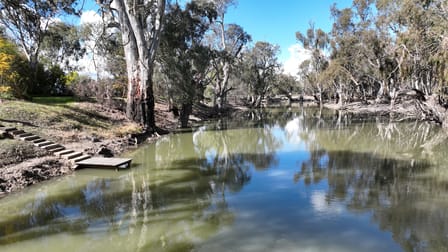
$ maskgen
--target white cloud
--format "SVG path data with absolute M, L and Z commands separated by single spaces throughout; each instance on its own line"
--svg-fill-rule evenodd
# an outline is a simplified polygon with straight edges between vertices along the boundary
M 60 23 L 63 21 L 59 18 L 54 17 L 50 18 L 45 18 L 41 17 L 40 20 L 41 22 L 40 27 L 42 30 L 46 30 L 52 25 L 59 23 Z
M 100 74 L 100 77 L 108 77 L 111 75 L 106 72 L 97 72 L 97 69 L 95 69 L 95 63 L 99 70 L 105 68 L 105 59 L 101 56 L 96 54 L 95 44 L 98 39 L 101 35 L 103 31 L 102 26 L 103 21 L 101 17 L 97 12 L 92 10 L 88 10 L 83 12 L 80 19 L 80 26 L 92 25 L 91 28 L 91 33 L 86 41 L 84 41 L 84 46 L 86 47 L 87 51 L 86 55 L 81 59 L 77 63 L 80 69 L 79 73 L 82 75 L 86 75 L 92 78 L 96 79 Z M 95 62 L 92 60 L 95 59 Z
M 284 62 L 283 67 L 283 72 L 292 76 L 298 77 L 297 72 L 298 74 L 298 69 L 300 64 L 311 57 L 311 52 L 306 49 L 302 46 L 298 44 L 292 44 L 288 49 L 290 55 L 288 59 Z
M 285 126 L 285 133 L 286 137 L 289 141 L 290 142 L 294 144 L 299 144 L 301 141 L 300 135 L 302 126 L 302 118 L 299 118 L 297 117 L 292 120 L 288 121 L 286 125 Z
M 88 10 L 88 11 L 83 12 L 80 19 L 80 23 L 81 25 L 90 24 L 98 24 L 102 22 L 102 19 L 100 15 L 96 12 L 92 10 Z

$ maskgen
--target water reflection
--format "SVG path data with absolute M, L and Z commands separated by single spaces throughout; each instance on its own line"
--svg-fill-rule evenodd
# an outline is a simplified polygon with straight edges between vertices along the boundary
M 423 123 L 401 123 L 378 120 L 372 124 L 351 123 L 349 128 L 341 128 L 337 131 L 314 131 L 313 139 L 301 139 L 307 144 L 310 155 L 309 159 L 301 163 L 300 169 L 294 174 L 294 183 L 303 183 L 309 186 L 318 184 L 325 181 L 329 188 L 324 192 L 320 191 L 316 196 L 313 203 L 318 211 L 332 211 L 343 206 L 353 212 L 372 213 L 372 220 L 383 230 L 388 230 L 405 251 L 445 251 L 448 247 L 448 215 L 445 210 L 447 206 L 448 181 L 439 163 L 445 159 L 446 151 L 439 151 L 445 147 L 446 133 L 441 131 L 432 125 Z
M 180 238 L 184 235 L 201 238 L 222 224 L 231 223 L 232 219 L 232 213 L 228 212 L 224 204 L 218 204 L 213 200 L 212 190 L 208 178 L 219 175 L 215 173 L 191 168 L 197 163 L 202 162 L 195 159 L 180 161 L 172 164 L 172 169 L 178 169 L 186 171 L 183 176 L 176 176 L 176 179 L 166 179 L 161 183 L 155 184 L 145 174 L 131 173 L 119 180 L 103 179 L 94 180 L 79 188 L 72 188 L 74 193 L 54 196 L 49 195 L 23 206 L 22 214 L 17 213 L 15 217 L 0 221 L 0 244 L 5 244 L 55 235 L 62 232 L 75 234 L 80 233 L 89 233 L 94 240 L 99 238 L 95 234 L 110 233 L 121 236 L 132 236 L 139 241 L 131 245 L 123 243 L 123 251 L 135 251 L 136 247 L 143 250 L 149 243 L 151 247 L 172 249 L 185 246 L 185 240 L 175 243 L 159 240 L 166 236 L 174 235 Z M 193 225 L 187 230 L 181 230 L 182 224 Z M 212 205 L 215 211 L 208 211 Z M 151 235 L 146 234 L 151 230 Z
M 32 188 L 28 191 L 2 199 L 0 206 L 0 247 L 2 251 L 192 251 L 289 251 L 293 250 L 344 251 L 392 251 L 402 249 L 406 251 L 442 251 L 448 247 L 448 217 L 444 210 L 448 205 L 448 173 L 445 166 L 447 153 L 446 134 L 432 125 L 412 122 L 395 122 L 389 118 L 360 117 L 332 111 L 301 107 L 297 108 L 251 111 L 235 116 L 236 120 L 218 121 L 199 128 L 192 133 L 175 134 L 154 144 L 143 147 L 133 154 L 135 167 L 124 172 L 85 170 L 68 177 Z

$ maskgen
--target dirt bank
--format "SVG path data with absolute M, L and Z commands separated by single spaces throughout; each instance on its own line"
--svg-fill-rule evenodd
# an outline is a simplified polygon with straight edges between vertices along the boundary
M 376 103 L 372 101 L 368 103 L 356 102 L 351 103 L 343 105 L 333 104 L 324 104 L 324 107 L 336 110 L 357 114 L 364 114 L 381 115 L 385 116 L 387 115 L 395 117 L 397 119 L 420 119 L 420 115 L 416 109 L 415 102 L 411 100 L 407 101 L 404 101 L 393 105 L 384 103 Z

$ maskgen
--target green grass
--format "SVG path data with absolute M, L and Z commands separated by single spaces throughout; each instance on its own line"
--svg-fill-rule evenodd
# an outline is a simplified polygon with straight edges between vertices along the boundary
M 40 104 L 53 105 L 63 105 L 75 102 L 75 98 L 71 96 L 53 96 L 49 97 L 34 97 L 32 98 L 32 102 Z
M 94 136 L 104 139 L 119 136 L 126 136 L 131 133 L 136 133 L 142 131 L 138 124 L 126 121 L 124 114 L 111 113 L 107 108 L 105 110 L 96 104 L 85 102 L 76 102 L 70 97 L 37 97 L 31 102 L 19 100 L 7 100 L 0 104 L 0 124 L 9 127 L 14 127 L 39 136 L 49 140 L 64 144 L 64 143 L 75 142 Z M 42 155 L 30 144 L 21 141 L 6 139 L 0 136 L 0 168 L 8 164 L 16 163 L 34 157 Z
M 94 108 L 89 108 L 82 106 L 84 103 L 75 102 L 69 97 L 38 97 L 37 102 L 15 101 L 10 101 L 3 103 L 0 107 L 0 123 L 8 124 L 7 126 L 21 127 L 32 133 L 47 130 L 59 130 L 68 131 L 72 130 L 87 131 L 98 131 L 102 132 L 112 128 L 116 121 L 103 115 Z

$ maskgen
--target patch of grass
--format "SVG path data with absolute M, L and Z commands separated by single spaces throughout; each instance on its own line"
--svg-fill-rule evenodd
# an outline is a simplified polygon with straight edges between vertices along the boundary
M 6 101 L 0 105 L 0 123 L 7 124 L 6 126 L 11 126 L 20 128 L 28 132 L 34 133 L 44 137 L 48 136 L 57 135 L 57 131 L 76 131 L 88 134 L 96 133 L 100 135 L 106 135 L 110 136 L 115 134 L 116 129 L 125 125 L 124 119 L 124 115 L 120 114 L 116 112 L 112 113 L 96 104 L 89 103 L 69 102 L 69 99 L 62 99 L 51 100 L 55 98 L 53 97 L 49 100 L 44 98 L 41 102 L 47 102 L 47 104 L 22 101 Z M 127 130 L 119 129 L 119 136 L 125 132 L 134 130 Z M 56 103 L 59 101 L 68 103 Z
M 33 97 L 32 100 L 35 103 L 50 105 L 62 105 L 71 103 L 75 102 L 75 98 L 71 96 L 62 96 L 60 97 L 56 96 L 52 96 L 50 97 Z
M 0 168 L 1 168 L 10 164 L 17 163 L 25 160 L 31 158 L 37 157 L 41 157 L 47 155 L 45 151 L 39 148 L 34 147 L 31 143 L 25 142 L 9 139 L 3 139 L 0 143 L 0 156 L 2 157 L 0 160 Z
M 113 130 L 112 129 L 112 134 L 119 137 L 123 137 L 128 135 L 131 134 L 135 134 L 142 133 L 142 129 L 137 124 L 133 123 L 128 123 L 130 124 L 126 124 L 120 127 L 118 127 Z

